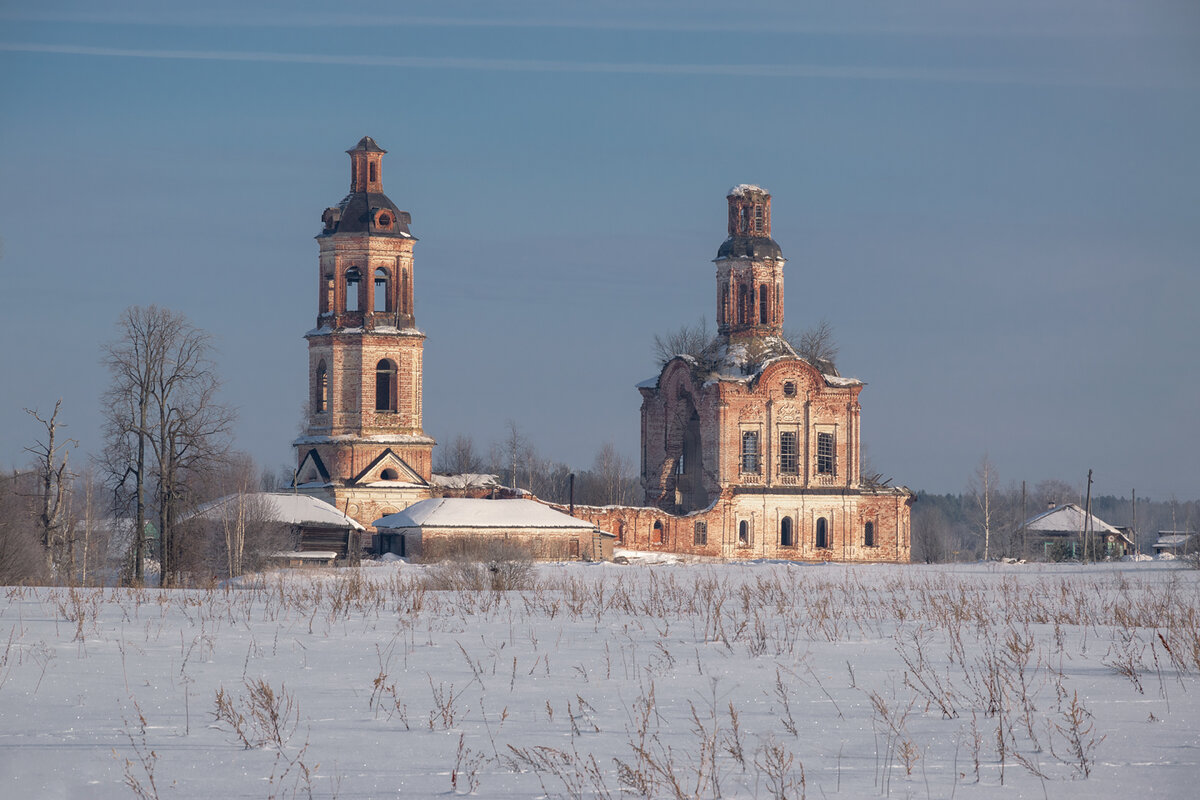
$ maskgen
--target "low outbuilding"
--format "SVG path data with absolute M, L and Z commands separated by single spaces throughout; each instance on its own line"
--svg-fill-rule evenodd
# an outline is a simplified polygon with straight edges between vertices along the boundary
M 614 536 L 601 531 L 591 523 L 565 514 L 535 500 L 517 499 L 433 498 L 416 503 L 401 511 L 373 521 L 378 533 L 376 552 L 432 560 L 465 555 L 487 558 L 489 549 L 517 549 L 537 560 L 611 560 Z
M 253 492 L 226 496 L 201 506 L 188 521 L 190 525 L 203 524 L 218 529 L 218 535 L 228 531 L 250 538 L 264 531 L 275 545 L 272 549 L 274 560 L 286 563 L 331 563 L 337 560 L 357 561 L 363 550 L 362 533 L 366 528 L 331 504 L 313 496 L 288 492 Z
M 1117 558 L 1134 553 L 1135 544 L 1124 531 L 1105 522 L 1074 503 L 1068 503 L 1054 506 L 1026 520 L 1019 535 L 1024 535 L 1031 556 L 1055 560 L 1079 558 Z

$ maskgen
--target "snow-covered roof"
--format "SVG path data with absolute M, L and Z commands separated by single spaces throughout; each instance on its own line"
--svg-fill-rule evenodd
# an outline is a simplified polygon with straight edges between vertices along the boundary
M 1045 511 L 1027 520 L 1024 526 L 1027 530 L 1064 533 L 1076 533 L 1089 530 L 1122 535 L 1121 531 L 1087 512 L 1074 503 L 1068 503 Z M 1087 520 L 1090 516 L 1091 522 L 1089 527 Z
M 749 192 L 760 192 L 765 194 L 769 193 L 763 188 L 753 184 L 739 184 L 730 188 L 730 189 L 726 196 L 741 196 Z
M 1187 545 L 1194 535 L 1189 533 L 1174 533 L 1166 534 L 1160 533 L 1156 541 L 1153 546 L 1156 548 L 1165 547 L 1179 547 Z
M 341 527 L 351 527 L 357 530 L 366 530 L 363 526 L 326 501 L 304 494 L 280 492 L 257 492 L 243 495 L 249 502 L 262 504 L 262 514 L 272 521 L 293 525 L 313 525 Z M 218 521 L 239 500 L 239 495 L 234 494 L 210 502 L 200 507 L 192 517 Z
M 495 528 L 594 528 L 591 523 L 567 515 L 535 501 L 520 499 L 431 498 L 417 503 L 404 510 L 377 520 L 372 524 L 376 527 L 393 529 L 417 527 Z
M 442 488 L 489 488 L 501 485 L 497 475 L 485 473 L 440 474 L 436 473 L 431 476 L 430 485 Z

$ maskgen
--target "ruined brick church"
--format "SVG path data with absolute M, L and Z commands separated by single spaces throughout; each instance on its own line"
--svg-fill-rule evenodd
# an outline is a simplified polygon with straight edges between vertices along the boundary
M 783 336 L 785 257 L 771 235 L 771 196 L 758 186 L 740 185 L 728 193 L 728 235 L 715 257 L 717 338 L 703 352 L 674 356 L 656 377 L 637 386 L 641 394 L 641 474 L 645 507 L 575 507 L 574 514 L 615 535 L 623 547 L 725 557 L 855 561 L 909 561 L 910 491 L 864 483 L 861 471 L 860 380 L 841 377 L 830 363 L 801 358 Z M 309 350 L 309 412 L 305 434 L 296 440 L 298 489 L 329 501 L 364 525 L 437 494 L 430 468 L 434 441 L 422 430 L 421 393 L 423 334 L 416 328 L 413 303 L 413 242 L 409 216 L 382 193 L 382 149 L 366 136 L 349 152 L 352 167 L 350 194 L 323 214 L 319 261 L 317 326 L 306 334 Z
M 641 394 L 641 477 L 647 507 L 583 509 L 581 514 L 614 533 L 625 547 L 737 558 L 767 558 L 850 561 L 908 561 L 910 556 L 910 509 L 913 497 L 907 489 L 865 484 L 861 472 L 861 380 L 841 377 L 830 362 L 802 359 L 783 336 L 785 257 L 771 235 L 771 195 L 758 186 L 739 185 L 728 193 L 728 234 L 715 257 L 717 338 L 701 353 L 679 354 L 664 365 L 658 376 L 637 386 Z

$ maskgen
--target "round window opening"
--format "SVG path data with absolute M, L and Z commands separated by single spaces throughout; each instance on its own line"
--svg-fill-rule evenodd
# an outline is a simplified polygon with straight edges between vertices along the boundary
M 397 480 L 398 476 L 396 470 L 388 468 L 383 470 L 381 474 L 381 480 Z
M 383 214 L 379 216 L 379 226 L 385 228 L 391 226 L 391 218 L 388 214 Z
M 796 392 L 796 386 L 794 382 L 788 381 L 783 384 L 783 389 L 784 395 L 790 397 L 795 396 Z

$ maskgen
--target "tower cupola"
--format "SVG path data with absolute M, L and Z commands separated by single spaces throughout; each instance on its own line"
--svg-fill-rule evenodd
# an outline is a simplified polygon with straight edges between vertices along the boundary
M 387 152 L 379 147 L 371 137 L 365 135 L 354 148 L 346 151 L 351 157 L 352 162 L 351 185 L 350 192 L 369 192 L 382 193 L 382 181 L 381 168 L 382 156 Z
M 715 262 L 717 266 L 717 311 L 718 331 L 719 335 L 757 338 L 782 336 L 783 314 L 783 265 L 785 261 L 780 247 L 771 237 L 771 195 L 764 188 L 751 184 L 742 184 L 732 187 L 727 195 L 728 210 L 727 237 L 720 247 Z

